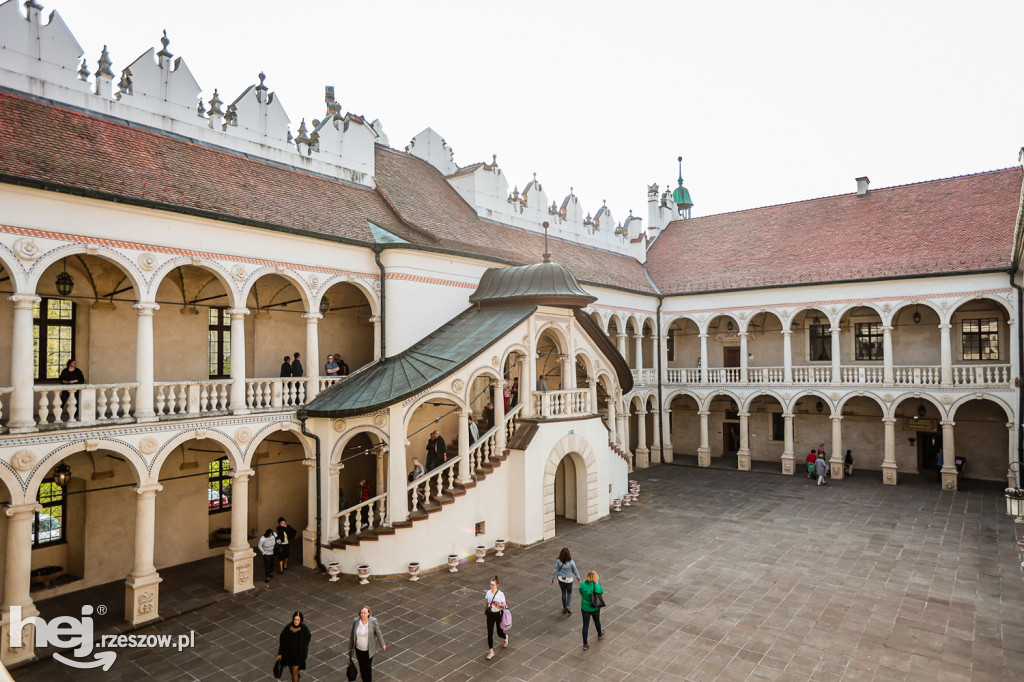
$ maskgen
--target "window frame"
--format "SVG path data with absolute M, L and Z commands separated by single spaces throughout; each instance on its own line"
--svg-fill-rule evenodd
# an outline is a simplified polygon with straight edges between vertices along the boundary
M 31 531 L 32 542 L 31 546 L 33 550 L 66 543 L 67 511 L 67 494 L 66 489 L 59 486 L 53 478 L 43 479 L 37 492 L 36 501 L 42 505 L 42 509 L 33 512 L 32 526 Z M 39 542 L 39 530 L 40 514 L 46 514 L 54 519 L 54 514 L 50 514 L 45 510 L 54 508 L 59 507 L 60 534 L 58 539 Z M 44 503 L 42 499 L 43 491 L 48 484 L 51 491 L 55 489 L 60 491 L 57 503 Z
M 210 370 L 209 379 L 225 379 L 230 378 L 230 359 L 232 343 L 231 334 L 231 320 L 227 308 L 211 306 L 209 310 L 208 321 L 208 366 Z M 215 312 L 217 317 L 216 322 L 211 318 Z
M 231 490 L 233 485 L 233 470 L 228 456 L 225 456 L 212 460 L 208 466 L 208 490 L 218 490 L 217 508 L 212 508 L 209 493 L 207 498 L 209 515 L 218 514 L 224 512 L 230 512 L 232 508 Z M 219 465 L 215 474 L 214 468 L 215 464 Z M 227 498 L 226 504 L 220 500 Z M 225 494 L 225 482 L 228 490 Z
M 785 421 L 783 412 L 769 412 L 769 442 L 785 442 Z M 778 425 L 776 425 L 776 419 L 778 419 Z
M 960 338 L 960 359 L 964 362 L 977 362 L 982 363 L 999 362 L 1001 356 L 999 327 L 1002 319 L 995 317 L 962 318 L 959 322 L 961 331 Z M 994 336 L 995 359 L 983 357 L 982 339 L 986 336 Z M 977 336 L 977 357 L 967 358 L 967 346 L 965 342 L 969 336 Z M 967 332 L 966 325 L 970 323 L 977 323 L 979 328 L 977 332 Z M 982 331 L 981 325 L 990 323 L 995 327 L 991 332 Z
M 75 359 L 77 316 L 77 306 L 75 302 L 66 298 L 45 296 L 40 298 L 38 305 L 38 314 L 33 313 L 33 327 L 34 383 L 41 384 L 49 384 L 58 383 L 60 373 L 64 368 L 68 360 Z M 49 332 L 51 328 L 70 328 L 70 353 L 68 358 L 58 362 L 57 376 L 50 378 L 46 373 L 48 353 L 46 347 L 50 336 Z M 49 314 L 49 305 L 50 301 L 65 301 L 71 304 L 71 315 L 69 319 L 50 319 Z
M 805 328 L 807 356 L 807 362 L 831 363 L 832 359 L 831 332 L 831 323 L 817 325 L 811 324 L 807 324 Z M 824 359 L 817 359 L 813 357 L 813 350 L 812 345 L 815 340 L 815 328 L 823 330 L 820 334 L 823 352 L 827 357 Z
M 861 362 L 884 362 L 884 325 L 882 321 L 877 321 L 868 319 L 863 321 L 851 321 L 852 328 L 853 356 L 854 361 Z M 877 337 L 877 344 L 879 352 L 877 357 L 862 357 L 860 353 L 860 346 L 859 341 L 863 338 L 873 339 Z M 877 326 L 877 333 L 861 334 L 861 327 Z

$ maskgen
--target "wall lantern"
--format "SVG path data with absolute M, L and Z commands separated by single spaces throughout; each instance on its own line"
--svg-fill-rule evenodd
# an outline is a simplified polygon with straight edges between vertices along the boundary
M 321 300 L 319 307 L 319 311 L 321 315 L 325 314 L 329 311 L 330 307 L 330 303 L 328 298 L 325 295 Z
M 921 315 L 918 309 L 918 305 L 915 305 L 915 311 L 912 317 L 914 324 L 919 324 L 921 320 Z
M 820 317 L 816 315 L 813 319 L 813 323 L 815 326 L 819 326 L 820 324 Z
M 730 319 L 727 323 L 727 328 L 730 333 L 734 330 L 734 325 L 732 320 Z
M 70 481 L 71 475 L 71 467 L 65 463 L 61 463 L 54 468 L 54 480 L 62 489 L 66 487 Z
M 58 293 L 61 297 L 66 297 L 70 295 L 73 290 L 74 284 L 73 278 L 66 270 L 66 259 L 63 259 L 63 264 L 64 268 L 62 272 L 58 274 L 55 281 L 55 285 Z
M 922 400 L 913 418 L 914 422 L 918 421 L 924 417 L 926 413 L 926 409 Z
M 822 413 L 824 406 L 821 400 L 819 399 L 816 404 L 815 408 L 818 413 Z

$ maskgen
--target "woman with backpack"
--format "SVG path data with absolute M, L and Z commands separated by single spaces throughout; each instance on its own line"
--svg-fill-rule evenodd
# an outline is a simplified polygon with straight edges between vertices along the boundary
M 593 618 L 599 639 L 603 638 L 605 631 L 601 626 L 600 617 L 600 606 L 594 606 L 594 595 L 604 595 L 604 590 L 600 584 L 598 574 L 592 570 L 586 574 L 585 578 L 578 588 L 581 596 L 581 609 L 583 624 L 582 634 L 583 638 L 583 651 L 589 649 L 588 638 L 588 631 L 591 618 Z M 599 600 L 603 605 L 603 597 Z
M 502 629 L 501 621 L 503 609 L 507 607 L 505 594 L 499 588 L 499 578 L 496 574 L 490 581 L 490 588 L 485 593 L 486 604 L 485 609 L 489 650 L 486 656 L 488 660 L 494 658 L 494 629 L 497 628 L 498 637 L 502 642 L 503 647 L 508 647 L 508 636 Z
M 574 576 L 576 580 L 582 580 L 574 561 L 568 548 L 562 548 L 555 565 L 550 584 L 554 584 L 556 577 L 561 591 L 562 611 L 564 615 L 571 615 L 570 608 L 573 588 Z

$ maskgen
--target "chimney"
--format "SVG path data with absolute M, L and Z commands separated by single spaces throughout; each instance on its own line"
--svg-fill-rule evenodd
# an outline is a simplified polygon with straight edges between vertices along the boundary
M 870 181 L 868 177 L 864 176 L 856 179 L 857 185 L 857 198 L 865 198 L 868 192 L 868 188 Z

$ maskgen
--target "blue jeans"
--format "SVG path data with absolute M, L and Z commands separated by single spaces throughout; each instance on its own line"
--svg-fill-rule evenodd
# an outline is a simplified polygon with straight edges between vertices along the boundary
M 582 633 L 584 646 L 588 646 L 588 633 L 591 617 L 593 618 L 596 630 L 599 636 L 604 633 L 600 620 L 600 610 L 591 612 L 589 611 L 581 610 L 583 621 L 583 626 Z
M 573 582 L 563 582 L 559 580 L 558 582 L 561 592 L 561 600 L 564 609 L 568 609 L 571 605 L 573 589 Z

